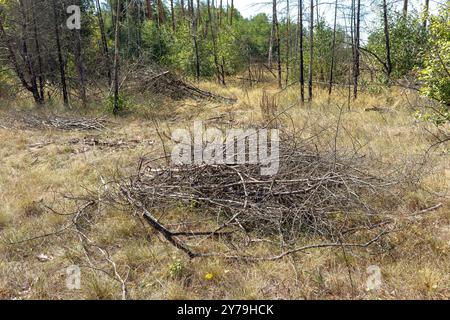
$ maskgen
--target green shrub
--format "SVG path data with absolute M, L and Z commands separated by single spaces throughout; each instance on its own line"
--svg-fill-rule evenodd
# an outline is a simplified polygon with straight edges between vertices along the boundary
M 430 36 L 429 45 L 424 54 L 424 64 L 420 72 L 419 79 L 422 81 L 421 94 L 439 102 L 441 106 L 432 113 L 426 114 L 424 117 L 428 120 L 433 122 L 438 126 L 450 121 L 450 20 L 449 18 L 450 0 L 447 0 L 446 4 L 442 5 L 439 14 L 430 18 Z
M 427 96 L 438 101 L 446 106 L 450 106 L 450 24 L 449 13 L 450 1 L 447 1 L 447 4 L 442 7 L 439 15 L 432 17 L 430 23 L 430 44 L 425 53 L 424 67 L 420 72 L 420 80 L 423 81 L 422 93 Z
M 119 109 L 118 112 L 119 115 L 122 115 L 128 112 L 129 110 L 127 105 L 128 101 L 124 95 L 119 95 L 118 102 Z M 110 114 L 114 114 L 114 95 L 109 95 L 106 99 L 105 106 L 106 112 Z

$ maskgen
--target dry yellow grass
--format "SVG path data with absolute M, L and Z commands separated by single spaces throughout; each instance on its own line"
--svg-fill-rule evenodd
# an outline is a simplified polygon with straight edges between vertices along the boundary
M 144 228 L 126 213 L 108 207 L 94 227 L 95 242 L 108 249 L 121 274 L 130 270 L 127 283 L 130 297 L 134 299 L 420 299 L 450 299 L 450 211 L 449 190 L 450 176 L 449 145 L 442 145 L 433 150 L 422 185 L 424 190 L 412 190 L 400 212 L 393 212 L 402 228 L 388 237 L 383 246 L 389 249 L 378 255 L 371 249 L 347 252 L 347 262 L 341 249 L 321 249 L 271 262 L 246 263 L 215 258 L 190 260 L 161 239 L 152 231 Z M 101 176 L 110 177 L 118 171 L 123 173 L 132 172 L 141 156 L 151 153 L 161 153 L 161 143 L 151 118 L 158 117 L 159 131 L 169 135 L 171 130 L 178 127 L 191 127 L 195 118 L 220 127 L 254 125 L 265 121 L 260 104 L 263 88 L 242 89 L 237 86 L 225 88 L 209 83 L 201 83 L 202 87 L 226 95 L 236 96 L 239 100 L 235 105 L 189 101 L 173 102 L 148 110 L 145 101 L 137 102 L 134 109 L 138 115 L 116 120 L 116 127 L 98 134 L 100 139 L 154 141 L 128 149 L 102 149 L 95 147 L 83 150 L 83 146 L 66 144 L 71 139 L 85 137 L 86 133 L 49 130 L 34 130 L 0 129 L 0 299 L 119 299 L 121 292 L 119 283 L 100 272 L 82 266 L 81 290 L 69 290 L 65 284 L 67 266 L 82 263 L 85 257 L 76 236 L 63 234 L 24 242 L 22 240 L 54 232 L 63 226 L 66 218 L 49 213 L 41 204 L 61 205 L 61 194 L 82 194 L 85 188 L 96 190 Z M 418 99 L 414 94 L 397 90 L 376 95 L 364 94 L 348 110 L 346 91 L 338 91 L 328 104 L 328 95 L 318 90 L 314 104 L 301 107 L 298 103 L 297 88 L 292 87 L 276 95 L 279 119 L 288 129 L 305 128 L 302 134 L 306 137 L 323 128 L 335 128 L 339 117 L 342 128 L 337 147 L 345 148 L 357 143 L 363 147 L 361 152 L 388 165 L 397 165 L 408 162 L 424 152 L 433 142 L 432 125 L 417 122 L 409 105 Z M 382 274 L 382 284 L 379 290 L 366 291 L 367 268 L 373 265 L 379 266 Z M 407 220 L 403 215 L 432 206 L 440 202 L 444 204 L 440 209 Z M 335 138 L 335 129 L 324 132 L 324 144 Z M 265 90 L 272 96 L 277 91 L 269 85 Z M 384 107 L 382 111 L 364 111 L 377 106 Z M 49 145 L 36 148 L 35 144 L 50 141 Z M 38 260 L 40 254 L 44 254 L 50 259 Z M 264 253 L 266 249 L 262 246 L 257 249 Z

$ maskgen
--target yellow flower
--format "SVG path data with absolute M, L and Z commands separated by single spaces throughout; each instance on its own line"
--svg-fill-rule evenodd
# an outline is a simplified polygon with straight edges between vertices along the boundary
M 208 273 L 205 275 L 205 279 L 209 281 L 213 280 L 214 276 L 212 273 Z

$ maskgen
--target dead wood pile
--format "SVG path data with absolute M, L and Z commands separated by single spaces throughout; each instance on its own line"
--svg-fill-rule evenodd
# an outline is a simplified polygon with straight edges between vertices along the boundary
M 133 90 L 137 89 L 142 93 L 150 92 L 156 95 L 161 95 L 176 100 L 180 100 L 188 98 L 197 99 L 213 100 L 221 102 L 232 103 L 236 102 L 235 98 L 226 97 L 201 89 L 196 86 L 191 84 L 186 80 L 182 79 L 171 71 L 156 71 L 147 69 L 144 71 L 136 72 L 132 75 L 127 83 L 127 90 Z
M 29 114 L 18 113 L 14 115 L 8 115 L 2 116 L 5 129 L 6 128 L 11 128 L 16 127 L 26 129 L 43 129 L 47 128 L 68 131 L 100 131 L 105 129 L 112 123 L 103 117 L 97 118 L 74 117 L 51 115 Z
M 118 192 L 113 198 L 120 198 L 142 216 L 154 229 L 162 234 L 172 244 L 192 257 L 209 255 L 204 253 L 195 253 L 189 243 L 181 238 L 229 236 L 244 238 L 249 243 L 254 240 L 275 243 L 278 248 L 293 245 L 300 239 L 306 237 L 318 237 L 332 241 L 333 245 L 344 242 L 347 237 L 361 230 L 372 231 L 384 225 L 377 213 L 383 213 L 383 207 L 377 204 L 380 197 L 384 198 L 384 203 L 393 203 L 395 181 L 379 178 L 369 173 L 363 162 L 362 158 L 338 156 L 334 153 L 326 154 L 318 154 L 296 144 L 282 147 L 281 166 L 277 175 L 269 177 L 260 176 L 260 167 L 256 165 L 195 165 L 172 167 L 161 167 L 152 162 L 142 163 L 139 172 L 134 176 L 119 183 Z M 196 210 L 204 219 L 202 223 L 195 223 L 195 214 L 190 218 L 180 216 L 174 220 L 170 212 L 180 206 Z M 381 231 L 379 237 L 386 231 Z M 169 226 L 176 226 L 173 230 Z
M 100 150 L 113 150 L 132 149 L 136 148 L 140 146 L 152 146 L 154 142 L 151 140 L 129 139 L 103 139 L 99 136 L 90 135 L 82 138 L 72 138 L 67 140 L 61 141 L 55 141 L 51 140 L 29 144 L 28 147 L 30 151 L 34 151 L 39 150 L 51 145 L 68 146 L 72 146 L 77 153 L 83 153 L 97 148 Z

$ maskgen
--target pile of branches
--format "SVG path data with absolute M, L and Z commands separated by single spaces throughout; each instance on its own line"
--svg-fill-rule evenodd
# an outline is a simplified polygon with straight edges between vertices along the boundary
M 99 118 L 70 117 L 64 117 L 53 115 L 43 115 L 29 114 L 25 114 L 17 117 L 13 120 L 19 122 L 19 125 L 24 126 L 27 128 L 48 128 L 61 130 L 68 131 L 100 131 L 106 129 L 110 121 L 103 117 Z
M 348 236 L 362 230 L 373 230 L 385 225 L 379 215 L 384 210 L 376 203 L 395 203 L 386 197 L 395 198 L 395 181 L 383 179 L 368 173 L 368 169 L 363 166 L 363 158 L 339 156 L 335 153 L 320 154 L 294 144 L 282 148 L 279 173 L 274 176 L 261 177 L 259 165 L 194 165 L 171 167 L 161 167 L 152 162 L 142 163 L 139 172 L 134 176 L 120 182 L 118 196 L 139 213 L 155 230 L 159 232 L 171 243 L 192 257 L 208 255 L 204 253 L 193 252 L 190 246 L 183 238 L 230 236 L 239 234 L 251 242 L 250 238 L 254 236 L 260 241 L 276 243 L 278 247 L 293 246 L 300 239 L 307 237 L 317 237 L 330 240 L 332 246 L 341 244 L 345 241 L 342 236 Z M 174 221 L 169 211 L 180 206 L 191 209 L 193 208 L 205 218 L 201 224 L 189 221 L 184 216 Z M 167 226 L 177 226 L 173 231 Z M 377 237 L 385 234 L 383 229 Z
M 155 95 L 159 95 L 170 98 L 174 100 L 182 100 L 188 98 L 206 100 L 210 100 L 229 103 L 234 103 L 237 99 L 222 96 L 199 88 L 189 83 L 170 71 L 159 71 L 146 68 L 140 72 L 134 72 L 131 79 L 128 82 L 128 87 L 131 91 L 135 88 L 139 88 L 140 92 L 143 93 L 149 92 Z

